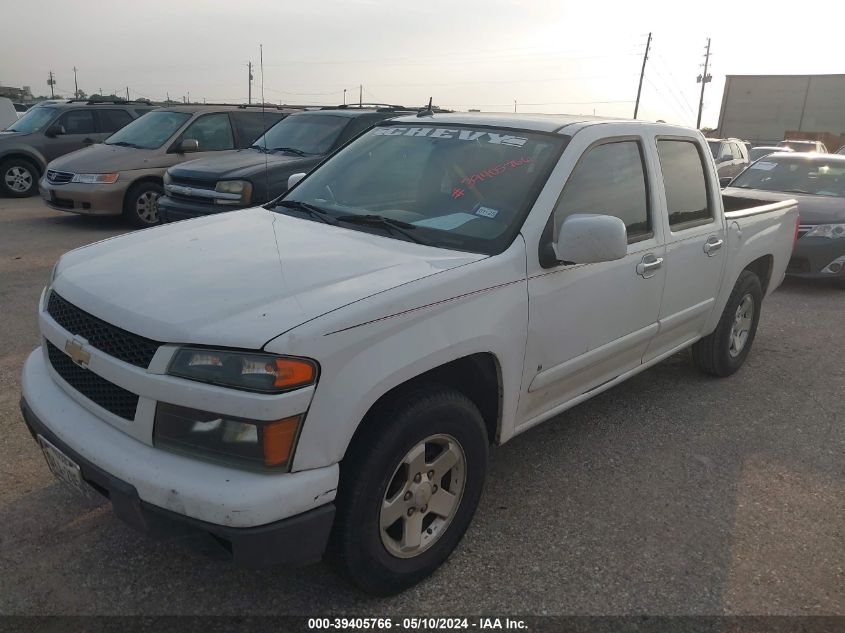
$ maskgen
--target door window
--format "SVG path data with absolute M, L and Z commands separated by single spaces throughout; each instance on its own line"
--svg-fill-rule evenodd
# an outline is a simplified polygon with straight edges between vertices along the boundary
M 673 232 L 710 222 L 713 217 L 709 202 L 703 161 L 697 145 L 694 141 L 661 140 L 657 142 L 659 159 L 663 176 L 670 227 Z
M 217 151 L 234 149 L 234 140 L 228 114 L 224 112 L 201 116 L 186 129 L 182 136 L 183 139 L 194 139 L 198 141 L 200 152 L 207 151 Z
M 130 114 L 124 110 L 116 109 L 97 110 L 100 120 L 100 132 L 105 133 L 112 133 L 117 131 L 129 123 L 133 120 Z
M 232 113 L 232 119 L 239 133 L 239 137 L 240 145 L 247 148 L 269 128 L 283 118 L 284 115 L 278 112 L 265 112 L 255 111 L 253 112 L 238 112 Z
M 619 217 L 625 224 L 629 243 L 644 239 L 653 235 L 649 211 L 649 203 L 641 145 L 636 140 L 604 144 L 593 148 L 582 157 L 572 173 L 554 210 L 554 240 L 558 237 L 560 227 L 565 219 L 572 214 L 601 214 Z
M 64 127 L 66 134 L 90 134 L 94 133 L 95 128 L 93 112 L 87 109 L 77 109 L 66 112 L 57 122 Z

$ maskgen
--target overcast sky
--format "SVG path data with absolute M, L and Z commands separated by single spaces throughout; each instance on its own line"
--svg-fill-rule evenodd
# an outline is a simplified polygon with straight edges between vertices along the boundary
M 631 117 L 647 34 L 653 31 L 653 44 L 643 88 L 639 117 L 694 125 L 700 86 L 696 83 L 707 37 L 712 37 L 712 83 L 707 86 L 703 125 L 716 125 L 725 74 L 845 73 L 841 43 L 845 12 L 844 0 L 817 0 L 811 4 L 733 0 L 709 0 L 705 2 L 602 0 L 591 2 L 483 0 L 417 0 L 402 2 L 379 0 L 143 0 L 0 0 L 0 85 L 31 85 L 35 94 L 48 94 L 47 71 L 54 70 L 59 94 L 70 95 L 74 89 L 73 65 L 77 67 L 79 86 L 83 91 L 124 94 L 128 85 L 131 97 L 165 98 L 236 102 L 247 101 L 247 62 L 259 63 L 259 43 L 264 46 L 264 95 L 269 102 L 335 104 L 358 99 L 358 86 L 363 84 L 363 101 L 420 105 L 433 96 L 435 104 L 458 109 L 513 111 L 515 99 L 519 112 L 559 112 Z M 260 70 L 255 70 L 253 100 L 260 99 Z M 802 17 L 800 9 L 812 5 L 812 13 Z

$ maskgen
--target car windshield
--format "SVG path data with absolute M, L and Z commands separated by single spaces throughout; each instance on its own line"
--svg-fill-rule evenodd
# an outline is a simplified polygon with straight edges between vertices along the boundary
M 358 230 L 377 231 L 387 237 L 416 241 L 443 248 L 491 254 L 503 251 L 514 238 L 568 139 L 563 135 L 463 126 L 440 127 L 422 123 L 375 127 L 345 148 L 270 207 L 277 211 Z
M 732 187 L 748 188 L 760 190 L 839 197 L 845 197 L 845 161 L 839 160 L 828 161 L 794 157 L 784 157 L 775 159 L 765 158 L 754 163 L 731 183 Z
M 22 133 L 30 133 L 35 132 L 45 127 L 52 120 L 56 113 L 56 109 L 48 107 L 37 107 L 31 109 L 13 124 L 6 129 L 6 131 L 12 131 Z
M 105 144 L 110 145 L 120 145 L 144 149 L 155 149 L 161 147 L 192 115 L 184 112 L 153 111 L 147 113 L 124 127 L 106 139 Z
M 778 151 L 780 150 L 778 148 L 766 147 L 759 147 L 750 149 L 749 156 L 750 160 L 753 161 Z
M 343 129 L 352 119 L 348 117 L 312 114 L 295 114 L 284 119 L 269 129 L 266 133 L 253 143 L 253 147 L 270 151 L 288 151 L 308 155 L 318 155 L 327 153 L 332 147 Z

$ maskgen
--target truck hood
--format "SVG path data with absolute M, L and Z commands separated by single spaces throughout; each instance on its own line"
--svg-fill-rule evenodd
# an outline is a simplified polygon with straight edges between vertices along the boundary
M 812 195 L 804 195 L 797 193 L 768 191 L 733 187 L 729 187 L 723 190 L 723 195 L 766 201 L 777 202 L 794 199 L 798 202 L 798 208 L 801 225 L 813 225 L 829 223 L 840 223 L 845 222 L 845 198 L 828 196 Z
M 49 168 L 54 170 L 78 173 L 105 173 L 145 169 L 163 168 L 168 165 L 167 156 L 160 149 L 152 150 L 102 144 L 95 144 L 62 156 L 51 161 Z
M 104 321 L 157 341 L 258 349 L 283 332 L 340 307 L 394 287 L 486 257 L 425 246 L 279 214 L 259 207 L 161 226 L 98 242 L 66 254 L 60 261 L 53 284 L 55 291 L 71 303 Z
M 288 171 L 295 170 L 300 164 L 305 168 L 310 169 L 321 157 L 302 157 L 279 152 L 266 154 L 260 150 L 244 149 L 224 155 L 188 161 L 170 169 L 170 175 L 175 178 L 183 178 L 195 181 L 204 181 L 215 182 L 220 179 L 250 178 L 258 174 L 263 174 L 265 169 L 265 159 L 268 171 L 273 172 L 280 168 Z

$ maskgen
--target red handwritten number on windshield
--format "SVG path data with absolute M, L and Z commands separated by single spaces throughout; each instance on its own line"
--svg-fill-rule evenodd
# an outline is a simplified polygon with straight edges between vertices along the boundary
M 459 188 L 454 188 L 452 192 L 452 195 L 453 199 L 457 199 L 463 196 L 464 196 L 465 192 L 463 189 Z
M 523 157 L 512 160 L 499 164 L 478 172 L 462 179 L 460 182 L 465 185 L 470 187 L 476 184 L 496 177 L 504 173 L 509 170 L 517 168 L 532 163 L 531 159 L 527 157 Z

